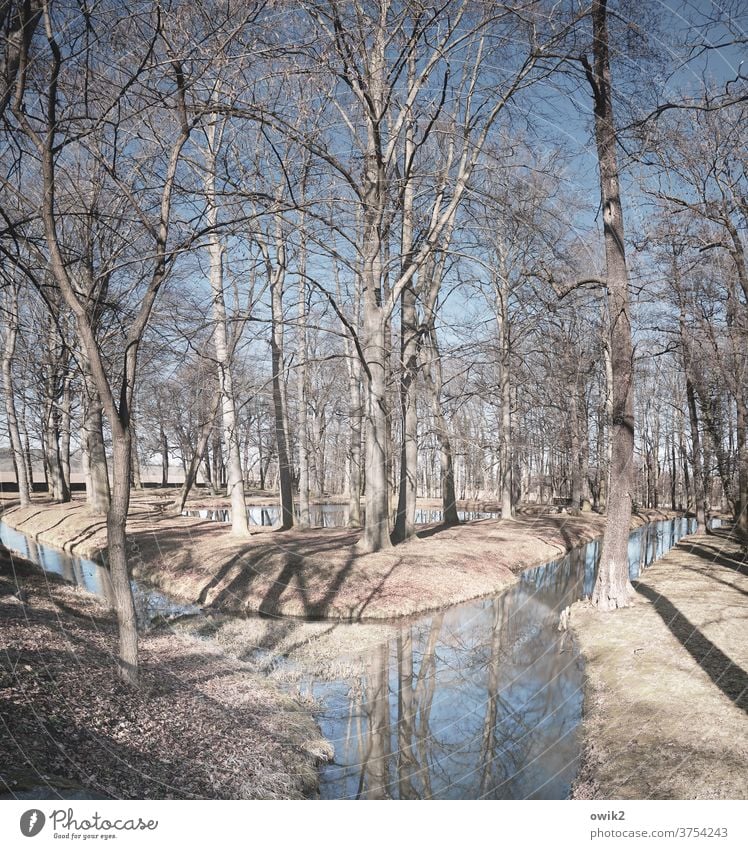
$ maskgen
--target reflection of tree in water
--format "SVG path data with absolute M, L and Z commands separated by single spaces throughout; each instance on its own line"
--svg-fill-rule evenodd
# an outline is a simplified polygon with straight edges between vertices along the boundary
M 582 708 L 582 665 L 567 635 L 557 629 L 561 610 L 591 591 L 600 544 L 594 542 L 550 563 L 523 573 L 518 584 L 497 598 L 454 607 L 403 628 L 396 639 L 367 655 L 364 675 L 356 684 L 346 736 L 323 724 L 323 731 L 336 741 L 336 764 L 330 771 L 329 795 L 371 798 L 565 798 L 576 774 L 578 751 L 576 736 Z M 688 529 L 684 522 L 659 530 L 645 527 L 632 544 L 636 568 L 658 556 Z
M 393 681 L 390 677 L 390 647 L 385 643 L 369 655 L 363 680 L 361 704 L 359 714 L 363 721 L 358 741 L 359 767 L 356 798 L 378 799 L 396 796 L 406 799 L 431 798 L 429 761 L 430 751 L 428 742 L 431 737 L 429 720 L 436 684 L 436 648 L 444 614 L 437 614 L 431 622 L 424 649 L 416 668 L 412 628 L 404 628 L 395 641 L 396 653 Z M 391 706 L 396 710 L 396 725 L 395 752 L 392 752 Z
M 559 654 L 558 647 L 562 636 L 553 630 L 559 615 L 544 599 L 561 579 L 548 580 L 543 592 L 533 593 L 528 588 L 471 606 L 469 617 L 450 611 L 432 617 L 426 629 L 415 626 L 405 628 L 391 646 L 381 646 L 369 655 L 361 685 L 360 708 L 356 710 L 360 723 L 353 726 L 357 746 L 343 755 L 356 771 L 356 790 L 348 781 L 349 794 L 361 798 L 427 798 L 531 795 L 528 782 L 544 783 L 535 767 L 516 785 L 524 764 L 552 748 L 557 732 L 569 724 L 554 706 L 568 704 L 565 666 L 577 670 L 572 653 Z

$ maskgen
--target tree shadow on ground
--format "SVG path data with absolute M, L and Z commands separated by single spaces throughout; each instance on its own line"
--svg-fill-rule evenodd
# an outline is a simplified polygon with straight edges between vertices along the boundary
M 636 581 L 634 585 L 636 591 L 650 601 L 658 614 L 671 632 L 718 688 L 738 707 L 748 714 L 748 675 L 713 643 L 671 603 L 669 599 L 643 583 Z
M 735 584 L 725 580 L 712 573 L 713 572 L 694 566 L 689 566 L 684 563 L 681 567 L 689 571 L 708 578 L 718 583 L 728 587 L 732 590 L 744 596 L 748 596 L 748 591 L 742 589 Z
M 279 576 L 274 581 L 260 604 L 259 609 L 260 614 L 266 616 L 274 616 L 279 614 L 281 596 L 295 582 L 303 605 L 305 618 L 314 619 L 324 618 L 329 613 L 329 608 L 341 589 L 355 562 L 356 558 L 354 553 L 349 554 L 344 564 L 337 572 L 321 598 L 315 601 L 310 598 L 304 575 L 305 557 L 297 553 L 291 553 Z
M 242 558 L 242 552 L 239 552 L 224 563 L 211 580 L 206 583 L 198 595 L 197 600 L 197 604 L 205 604 L 209 591 L 217 586 L 234 566 Z
M 748 576 L 748 565 L 744 560 L 740 560 L 730 557 L 722 551 L 716 546 L 705 544 L 686 542 L 683 545 L 685 551 L 698 557 L 710 564 L 715 564 L 728 569 L 744 576 Z

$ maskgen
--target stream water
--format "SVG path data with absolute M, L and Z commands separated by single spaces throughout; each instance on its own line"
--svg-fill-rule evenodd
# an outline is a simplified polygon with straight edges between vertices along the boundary
M 43 570 L 60 576 L 70 583 L 77 585 L 105 599 L 112 606 L 114 597 L 108 570 L 93 560 L 72 555 L 62 550 L 36 541 L 0 520 L 0 541 L 6 548 L 39 565 Z M 139 626 L 148 627 L 156 621 L 168 620 L 180 616 L 197 614 L 201 609 L 197 606 L 177 602 L 157 590 L 144 586 L 133 580 L 131 583 Z
M 317 718 L 323 733 L 335 746 L 334 762 L 322 768 L 321 794 L 326 798 L 445 798 L 566 799 L 577 772 L 583 692 L 583 664 L 568 633 L 558 631 L 559 615 L 566 606 L 592 593 L 601 541 L 595 540 L 546 565 L 523 571 L 519 583 L 496 597 L 454 606 L 402 627 L 398 635 L 363 658 L 365 672 L 355 680 L 310 683 L 309 692 L 325 706 Z M 696 528 L 693 520 L 679 519 L 648 524 L 632 533 L 629 542 L 630 576 L 637 578 L 641 570 L 668 551 L 682 536 Z
M 334 761 L 321 769 L 321 795 L 325 798 L 452 798 L 567 799 L 578 768 L 583 676 L 583 664 L 568 633 L 558 631 L 559 614 L 566 606 L 591 593 L 601 544 L 597 540 L 577 548 L 565 556 L 522 573 L 517 584 L 495 597 L 451 607 L 403 624 L 395 637 L 361 656 L 362 675 L 334 680 L 307 680 L 302 687 L 322 706 L 316 720 L 335 749 Z M 111 601 L 111 588 L 105 567 L 33 541 L 0 521 L 0 542 L 43 567 Z M 646 525 L 632 532 L 629 543 L 630 572 L 632 579 L 695 528 L 695 521 L 681 518 Z M 140 622 L 199 612 L 197 607 L 175 603 L 161 593 L 133 582 Z

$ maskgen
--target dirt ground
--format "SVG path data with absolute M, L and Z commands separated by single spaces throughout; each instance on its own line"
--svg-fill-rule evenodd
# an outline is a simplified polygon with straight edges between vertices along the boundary
M 604 517 L 589 512 L 575 516 L 556 514 L 519 516 L 515 521 L 479 520 L 453 527 L 425 526 L 414 540 L 377 554 L 361 554 L 356 547 L 360 531 L 347 529 L 320 529 L 280 531 L 260 527 L 246 539 L 233 538 L 225 524 L 170 513 L 171 498 L 151 489 L 134 495 L 128 524 L 129 556 L 133 576 L 142 579 L 180 599 L 234 613 L 258 612 L 270 616 L 293 616 L 311 619 L 386 619 L 430 610 L 502 591 L 516 581 L 516 572 L 552 559 L 575 546 L 603 534 Z M 33 537 L 83 556 L 101 558 L 107 547 L 104 519 L 91 513 L 81 497 L 68 504 L 58 505 L 38 498 L 32 507 L 6 509 L 2 520 Z M 632 527 L 654 518 L 665 518 L 666 513 L 649 511 L 633 518 Z
M 332 753 L 306 708 L 274 686 L 264 675 L 253 674 L 247 665 L 227 657 L 209 645 L 168 630 L 141 635 L 142 687 L 136 691 L 124 685 L 113 674 L 116 627 L 109 609 L 94 596 L 61 582 L 0 548 L 0 799 L 31 793 L 28 798 L 166 798 L 301 798 L 316 794 L 318 761 L 329 759 Z
M 574 792 L 576 798 L 613 799 L 748 799 L 748 556 L 746 550 L 720 530 L 713 536 L 689 536 L 646 572 L 635 585 L 639 596 L 634 607 L 603 615 L 581 602 L 572 607 L 571 625 L 586 658 L 586 677 L 583 764 Z

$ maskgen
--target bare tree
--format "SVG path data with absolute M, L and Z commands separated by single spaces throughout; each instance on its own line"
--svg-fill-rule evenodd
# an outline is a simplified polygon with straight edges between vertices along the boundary
M 154 304 L 176 254 L 169 241 L 174 185 L 182 152 L 196 120 L 188 114 L 187 97 L 188 85 L 180 57 L 172 51 L 159 14 L 154 13 L 149 40 L 143 47 L 136 75 L 120 83 L 113 80 L 113 92 L 102 92 L 101 114 L 79 128 L 68 112 L 60 95 L 62 86 L 75 83 L 76 72 L 70 59 L 70 44 L 58 42 L 57 27 L 49 3 L 42 4 L 47 51 L 35 57 L 36 66 L 46 70 L 40 110 L 35 114 L 25 102 L 15 102 L 12 113 L 36 152 L 40 176 L 43 186 L 41 216 L 50 269 L 63 299 L 75 318 L 77 331 L 112 434 L 112 495 L 107 517 L 108 558 L 119 628 L 119 672 L 130 685 L 138 682 L 137 624 L 128 573 L 126 538 L 126 523 L 130 498 L 132 438 L 131 411 L 137 372 L 138 350 Z M 79 282 L 72 276 L 61 242 L 56 197 L 65 168 L 60 154 L 79 142 L 81 136 L 88 140 L 87 147 L 98 163 L 105 166 L 111 185 L 129 200 L 134 216 L 141 223 L 143 239 L 149 243 L 150 269 L 132 319 L 125 331 L 116 366 L 110 369 Z M 178 120 L 171 139 L 160 128 L 159 137 L 164 139 L 163 160 L 155 219 L 151 217 L 132 183 L 127 183 L 119 149 L 108 159 L 103 143 L 96 149 L 94 135 L 107 127 L 108 114 L 119 105 L 121 110 L 127 108 L 126 96 L 147 66 L 151 66 L 151 80 L 143 79 L 147 91 L 150 82 L 157 91 L 153 72 L 163 63 L 169 71 L 172 89 L 166 102 L 159 101 L 158 117 L 171 112 Z M 111 29 L 126 33 L 127 18 Z M 99 33 L 100 45 L 106 52 L 106 39 Z M 141 120 L 137 104 L 133 118 Z M 131 174 L 137 181 L 137 167 Z M 102 53 L 96 59 L 106 61 Z
M 585 69 L 592 91 L 594 103 L 595 136 L 599 163 L 610 322 L 610 340 L 612 375 L 611 463 L 606 526 L 598 574 L 592 598 L 593 604 L 603 611 L 629 606 L 633 593 L 629 579 L 628 540 L 632 510 L 634 435 L 633 386 L 633 357 L 628 287 L 629 283 L 625 252 L 623 222 L 616 148 L 617 132 L 613 111 L 607 23 L 607 0 L 593 0 L 591 13 L 593 28 L 593 63 L 585 62 Z

